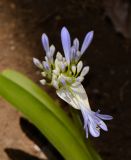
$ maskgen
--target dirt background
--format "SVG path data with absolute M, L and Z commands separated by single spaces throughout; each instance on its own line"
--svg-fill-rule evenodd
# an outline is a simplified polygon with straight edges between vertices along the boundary
M 131 3 L 127 0 L 124 1 L 120 0 L 116 2 L 112 0 L 101 1 L 93 0 L 70 0 L 62 1 L 58 0 L 54 1 L 48 0 L 25 0 L 21 1 L 17 0 L 0 0 L 0 71 L 9 68 L 19 71 L 25 74 L 37 83 L 40 76 L 32 62 L 32 57 L 36 57 L 41 59 L 44 53 L 42 47 L 40 37 L 43 32 L 47 33 L 51 40 L 60 51 L 62 51 L 60 40 L 60 31 L 63 26 L 67 26 L 71 33 L 72 37 L 76 36 L 81 40 L 82 40 L 87 31 L 94 30 L 95 34 L 93 42 L 87 51 L 88 53 L 83 56 L 84 63 L 90 66 L 90 72 L 87 76 L 83 84 L 87 91 L 93 111 L 99 108 L 104 113 L 113 115 L 114 120 L 108 123 L 109 128 L 109 132 L 102 134 L 100 138 L 96 139 L 90 138 L 99 153 L 106 160 L 131 160 L 131 115 L 130 97 L 131 93 L 131 52 L 130 54 L 131 46 L 131 29 Z M 53 160 L 57 159 L 62 160 L 60 156 L 47 140 L 43 137 L 40 134 L 33 126 L 23 119 L 20 120 L 21 114 L 19 113 L 4 100 L 0 97 L 0 160 L 36 160 L 49 159 Z M 45 88 L 52 96 L 56 96 L 51 94 L 51 89 Z M 42 150 L 40 150 L 38 146 L 41 146 Z M 64 102 L 63 104 L 68 107 Z

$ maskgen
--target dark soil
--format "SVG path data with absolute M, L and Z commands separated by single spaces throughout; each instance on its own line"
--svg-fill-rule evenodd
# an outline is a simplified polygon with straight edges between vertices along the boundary
M 89 31 L 94 29 L 95 33 L 93 42 L 83 57 L 84 63 L 90 66 L 90 71 L 83 84 L 87 91 L 92 109 L 95 110 L 100 109 L 104 113 L 112 115 L 115 119 L 108 123 L 109 128 L 109 132 L 101 134 L 101 137 L 96 139 L 91 138 L 96 149 L 105 160 L 131 160 L 131 124 L 130 126 L 131 118 L 131 108 L 130 104 L 131 88 L 131 56 L 130 52 L 131 46 L 131 40 L 124 38 L 122 33 L 117 34 L 115 27 L 110 19 L 106 17 L 106 8 L 102 2 L 103 1 L 91 0 L 78 0 L 80 1 L 70 0 L 62 1 L 58 0 L 54 1 L 48 0 L 25 0 L 21 1 L 15 0 L 6 0 L 0 3 L 0 12 L 3 18 L 4 17 L 1 24 L 3 32 L 0 32 L 4 36 L 4 32 L 8 33 L 7 29 L 12 25 L 13 31 L 10 29 L 13 39 L 16 44 L 16 49 L 14 42 L 11 46 L 11 52 L 14 51 L 14 55 L 8 51 L 6 47 L 6 43 L 2 43 L 0 46 L 2 52 L 0 54 L 2 58 L 1 59 L 0 70 L 4 69 L 8 67 L 16 69 L 24 73 L 35 81 L 39 81 L 39 76 L 31 61 L 33 56 L 41 59 L 43 56 L 43 51 L 40 39 L 41 35 L 43 32 L 47 33 L 51 40 L 60 51 L 62 51 L 60 40 L 60 31 L 62 26 L 66 26 L 74 39 L 76 35 L 81 41 L 88 30 Z M 10 54 L 16 58 L 9 59 Z M 2 53 L 7 50 L 8 55 Z M 9 39 L 5 37 L 4 40 L 8 41 Z M 46 88 L 49 93 L 50 95 L 50 89 Z M 56 97 L 56 95 L 52 94 L 51 95 Z M 2 138 L 5 138 L 4 133 Z M 5 25 L 3 27 L 3 20 Z M 1 110 L 0 115 L 3 114 Z M 21 48 L 17 47 L 21 45 Z M 11 64 L 9 63 L 17 63 L 15 64 Z M 52 152 L 56 154 L 56 151 Z

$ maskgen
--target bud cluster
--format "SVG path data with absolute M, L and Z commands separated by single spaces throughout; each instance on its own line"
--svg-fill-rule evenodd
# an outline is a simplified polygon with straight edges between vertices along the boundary
M 45 60 L 41 62 L 38 59 L 34 58 L 33 59 L 34 64 L 39 68 L 42 70 L 41 73 L 43 77 L 42 81 L 41 79 L 40 81 L 42 85 L 49 84 L 47 85 L 51 85 L 57 89 L 59 89 L 63 87 L 74 86 L 80 85 L 83 80 L 84 80 L 84 76 L 88 73 L 89 69 L 89 66 L 83 67 L 83 62 L 79 60 L 82 55 L 88 47 L 92 40 L 93 35 L 93 31 L 89 32 L 85 38 L 83 44 L 81 48 L 81 50 L 79 50 L 79 40 L 76 38 L 74 39 L 72 47 L 71 44 L 70 36 L 68 31 L 64 26 L 61 33 L 61 36 L 62 44 L 65 56 L 64 58 L 60 52 L 57 52 L 56 56 L 54 56 L 55 52 L 55 46 L 53 45 L 49 46 L 49 40 L 46 34 L 44 33 L 42 36 L 42 42 L 44 49 L 46 53 Z
M 52 59 L 48 58 L 46 54 L 45 59 L 45 61 L 40 62 L 38 59 L 34 58 L 33 59 L 34 64 L 39 68 L 42 70 L 41 73 L 43 77 L 42 81 L 41 79 L 40 82 L 43 86 L 44 85 L 46 84 L 51 85 L 57 89 L 60 89 L 61 87 L 70 86 L 70 85 L 75 86 L 80 85 L 80 83 L 84 80 L 84 76 L 88 73 L 89 69 L 89 67 L 88 66 L 84 67 L 82 61 L 78 61 L 77 63 L 72 63 L 68 65 L 67 61 L 66 60 L 61 54 L 60 52 L 57 52 L 56 57 L 54 60 L 52 55 Z

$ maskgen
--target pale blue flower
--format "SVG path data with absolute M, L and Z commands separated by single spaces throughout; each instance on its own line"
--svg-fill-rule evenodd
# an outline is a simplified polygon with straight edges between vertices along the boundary
M 49 46 L 49 41 L 48 36 L 44 33 L 42 36 L 42 43 L 46 54 L 45 59 L 42 63 L 38 60 L 39 59 L 33 58 L 33 60 L 34 64 L 43 71 L 41 73 L 44 78 L 39 82 L 43 85 L 48 84 L 49 84 L 56 88 L 56 92 L 58 96 L 69 104 L 76 109 L 82 110 L 81 111 L 84 121 L 84 128 L 86 132 L 86 137 L 88 137 L 89 133 L 94 137 L 99 137 L 100 135 L 100 129 L 105 130 L 103 131 L 108 131 L 108 129 L 106 125 L 103 120 L 111 120 L 112 116 L 102 114 L 101 115 L 99 109 L 97 112 L 93 112 L 90 107 L 87 95 L 81 83 L 84 79 L 85 75 L 89 72 L 89 66 L 87 66 L 83 67 L 83 63 L 84 62 L 80 61 L 80 58 L 89 46 L 92 41 L 94 32 L 92 31 L 88 32 L 85 37 L 82 45 L 80 49 L 80 44 L 78 38 L 73 39 L 73 43 L 71 46 L 71 40 L 70 35 L 66 27 L 63 27 L 61 31 L 61 39 L 65 57 L 63 57 L 61 53 L 57 52 L 56 56 L 54 58 L 55 49 L 54 45 Z
M 107 127 L 103 120 L 110 120 L 114 117 L 108 115 L 104 115 L 99 113 L 100 112 L 99 110 L 96 112 L 91 111 L 91 110 L 88 99 L 87 95 L 82 85 L 81 84 L 76 87 L 64 88 L 57 90 L 57 95 L 62 99 L 68 103 L 73 107 L 76 109 L 80 109 L 82 113 L 84 121 L 84 128 L 86 132 L 86 136 L 88 139 L 88 135 L 89 133 L 94 137 L 99 137 L 100 135 L 100 129 L 105 130 L 103 131 L 108 131 Z

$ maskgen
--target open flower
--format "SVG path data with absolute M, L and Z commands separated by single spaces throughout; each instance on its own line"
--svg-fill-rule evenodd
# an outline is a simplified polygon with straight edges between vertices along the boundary
M 106 124 L 102 121 L 105 120 L 111 120 L 112 118 L 112 116 L 100 114 L 100 112 L 99 110 L 96 112 L 91 111 L 91 110 L 88 99 L 87 95 L 85 91 L 85 90 L 81 84 L 79 85 L 74 87 L 74 86 L 69 87 L 71 88 L 64 88 L 57 90 L 57 95 L 62 99 L 68 103 L 73 107 L 76 109 L 80 109 L 82 113 L 84 120 L 84 128 L 86 132 L 86 137 L 88 137 L 88 133 L 90 132 L 90 134 L 94 137 L 99 137 L 100 135 L 100 129 L 103 129 L 104 131 L 108 131 Z
M 83 67 L 83 62 L 79 60 L 83 54 L 89 46 L 92 41 L 94 32 L 92 31 L 86 34 L 82 45 L 80 49 L 79 45 L 79 41 L 77 37 L 73 40 L 73 44 L 71 44 L 71 40 L 70 35 L 68 31 L 64 26 L 61 31 L 61 39 L 65 57 L 64 58 L 60 52 L 56 52 L 56 57 L 54 57 L 55 49 L 54 45 L 49 46 L 49 40 L 45 32 L 42 36 L 42 42 L 44 49 L 46 53 L 45 60 L 41 62 L 37 59 L 33 57 L 33 61 L 36 66 L 42 70 L 41 74 L 45 78 L 39 81 L 44 85 L 49 84 L 55 87 L 56 88 L 56 92 L 58 96 L 69 104 L 76 109 L 82 110 L 81 111 L 84 121 L 84 128 L 86 132 L 86 136 L 87 138 L 89 133 L 94 137 L 98 137 L 100 134 L 100 129 L 102 129 L 106 132 L 108 130 L 106 125 L 103 120 L 111 120 L 112 116 L 100 114 L 100 111 L 94 112 L 91 110 L 86 92 L 81 83 L 84 79 L 85 75 L 87 74 L 89 70 L 89 66 L 87 66 Z

